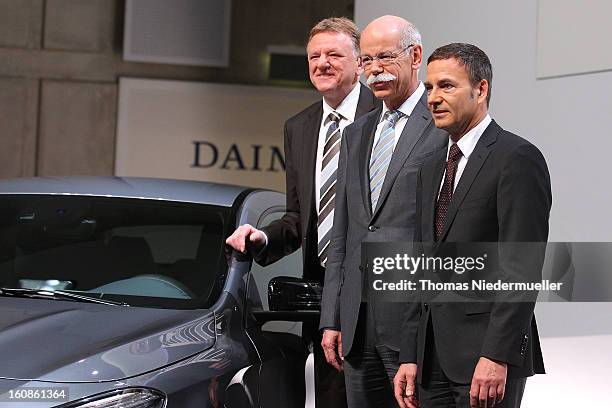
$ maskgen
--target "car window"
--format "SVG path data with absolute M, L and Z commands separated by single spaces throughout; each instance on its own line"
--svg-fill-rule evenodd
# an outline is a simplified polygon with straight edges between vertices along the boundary
M 41 289 L 58 289 L 82 292 L 100 297 L 119 298 L 131 304 L 159 307 L 193 307 L 214 302 L 219 280 L 225 273 L 226 263 L 223 257 L 223 229 L 227 210 L 218 207 L 152 200 L 102 197 L 21 195 L 17 196 L 4 196 L 0 202 L 0 283 L 3 287 Z
M 116 237 L 124 237 L 143 238 L 146 242 L 151 252 L 153 259 L 156 264 L 168 265 L 173 264 L 182 260 L 197 260 L 199 246 L 203 231 L 203 226 L 199 225 L 146 225 L 140 226 L 118 227 L 114 229 L 113 234 Z

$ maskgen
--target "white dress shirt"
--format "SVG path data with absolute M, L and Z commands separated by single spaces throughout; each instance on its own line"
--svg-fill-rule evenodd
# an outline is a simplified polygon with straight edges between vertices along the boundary
M 323 111 L 317 146 L 315 174 L 315 201 L 317 214 L 319 211 L 320 193 L 321 181 L 321 170 L 323 158 L 323 151 L 325 143 L 326 135 L 330 122 L 326 121 L 329 114 L 334 111 L 338 113 L 341 117 L 339 124 L 340 133 L 350 124 L 354 121 L 360 94 L 360 82 L 358 81 L 350 92 L 336 109 L 331 108 L 323 98 Z M 330 163 L 335 164 L 333 167 L 337 168 L 339 153 Z
M 426 89 L 421 81 L 416 89 L 412 94 L 397 110 L 398 110 L 404 114 L 397 122 L 395 126 L 395 134 L 394 149 L 409 118 Z M 384 121 L 385 113 L 390 111 L 384 103 L 381 116 L 375 132 L 374 142 L 373 146 L 376 146 L 384 125 Z

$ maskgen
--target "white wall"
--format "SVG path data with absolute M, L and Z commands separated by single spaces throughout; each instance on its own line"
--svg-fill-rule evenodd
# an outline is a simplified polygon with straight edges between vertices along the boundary
M 612 14 L 612 3 L 608 0 L 538 0 L 537 27 L 538 31 L 537 44 L 537 72 L 539 78 L 546 78 L 570 75 L 578 73 L 590 73 L 612 70 L 612 52 L 600 52 L 596 50 L 607 50 L 612 33 L 612 27 L 609 23 L 609 19 Z M 568 58 L 572 50 L 584 48 L 583 44 L 588 44 L 591 52 L 582 53 L 579 58 Z M 576 35 L 564 35 L 561 42 L 560 27 L 571 27 L 571 32 Z
M 313 90 L 183 81 L 131 78 L 120 79 L 116 144 L 115 175 L 125 177 L 155 177 L 210 181 L 274 189 L 280 191 L 285 191 L 285 173 L 277 152 L 283 152 L 283 125 L 286 119 L 318 100 L 320 96 Z M 196 150 L 200 155 L 196 161 Z
M 607 173 L 612 161 L 609 157 L 612 151 L 612 71 L 536 80 L 538 2 L 533 0 L 494 1 L 488 0 L 447 0 L 425 1 L 387 0 L 378 1 L 356 0 L 355 15 L 358 26 L 363 29 L 372 19 L 385 14 L 399 15 L 414 22 L 422 33 L 425 58 L 437 47 L 452 42 L 468 42 L 477 45 L 487 53 L 493 64 L 493 81 L 491 114 L 502 126 L 530 140 L 542 150 L 550 170 L 553 190 L 550 241 L 612 241 L 612 223 L 610 215 L 612 188 Z M 537 312 L 548 374 L 529 379 L 523 407 L 612 406 L 612 397 L 606 389 L 610 379 L 609 368 L 612 364 L 612 303 L 571 304 L 538 304 Z M 589 53 L 610 52 L 609 48 L 592 50 L 587 43 L 581 48 L 567 49 L 567 59 L 585 58 Z M 563 44 L 569 37 L 581 36 L 576 26 L 558 26 L 558 41 Z M 426 77 L 424 66 L 420 77 Z

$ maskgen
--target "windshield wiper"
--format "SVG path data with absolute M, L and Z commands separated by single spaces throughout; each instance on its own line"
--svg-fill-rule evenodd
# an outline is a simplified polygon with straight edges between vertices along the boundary
M 79 301 L 84 302 L 101 304 L 119 306 L 130 306 L 127 303 L 101 299 L 80 294 L 58 290 L 35 289 L 15 288 L 0 288 L 0 296 L 7 296 L 22 297 L 55 299 Z

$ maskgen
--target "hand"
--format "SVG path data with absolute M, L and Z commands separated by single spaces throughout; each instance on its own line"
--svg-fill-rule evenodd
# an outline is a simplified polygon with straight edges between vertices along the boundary
M 471 384 L 470 393 L 470 406 L 473 408 L 489 408 L 501 403 L 504 397 L 507 374 L 507 363 L 494 361 L 484 357 L 480 357 L 474 372 Z
M 342 363 L 343 354 L 342 353 L 342 336 L 340 331 L 333 330 L 329 329 L 325 329 L 323 333 L 321 344 L 325 355 L 326 361 L 336 369 L 336 370 L 341 371 L 343 370 Z
M 226 239 L 226 244 L 230 246 L 237 251 L 245 254 L 248 248 L 254 250 L 256 253 L 261 250 L 266 243 L 266 239 L 264 233 L 248 224 L 242 225 L 233 232 L 231 236 Z
M 402 363 L 400 366 L 393 380 L 394 386 L 394 392 L 395 398 L 400 408 L 418 408 L 418 402 L 416 398 L 416 388 L 415 381 L 417 373 L 417 365 L 413 363 Z

